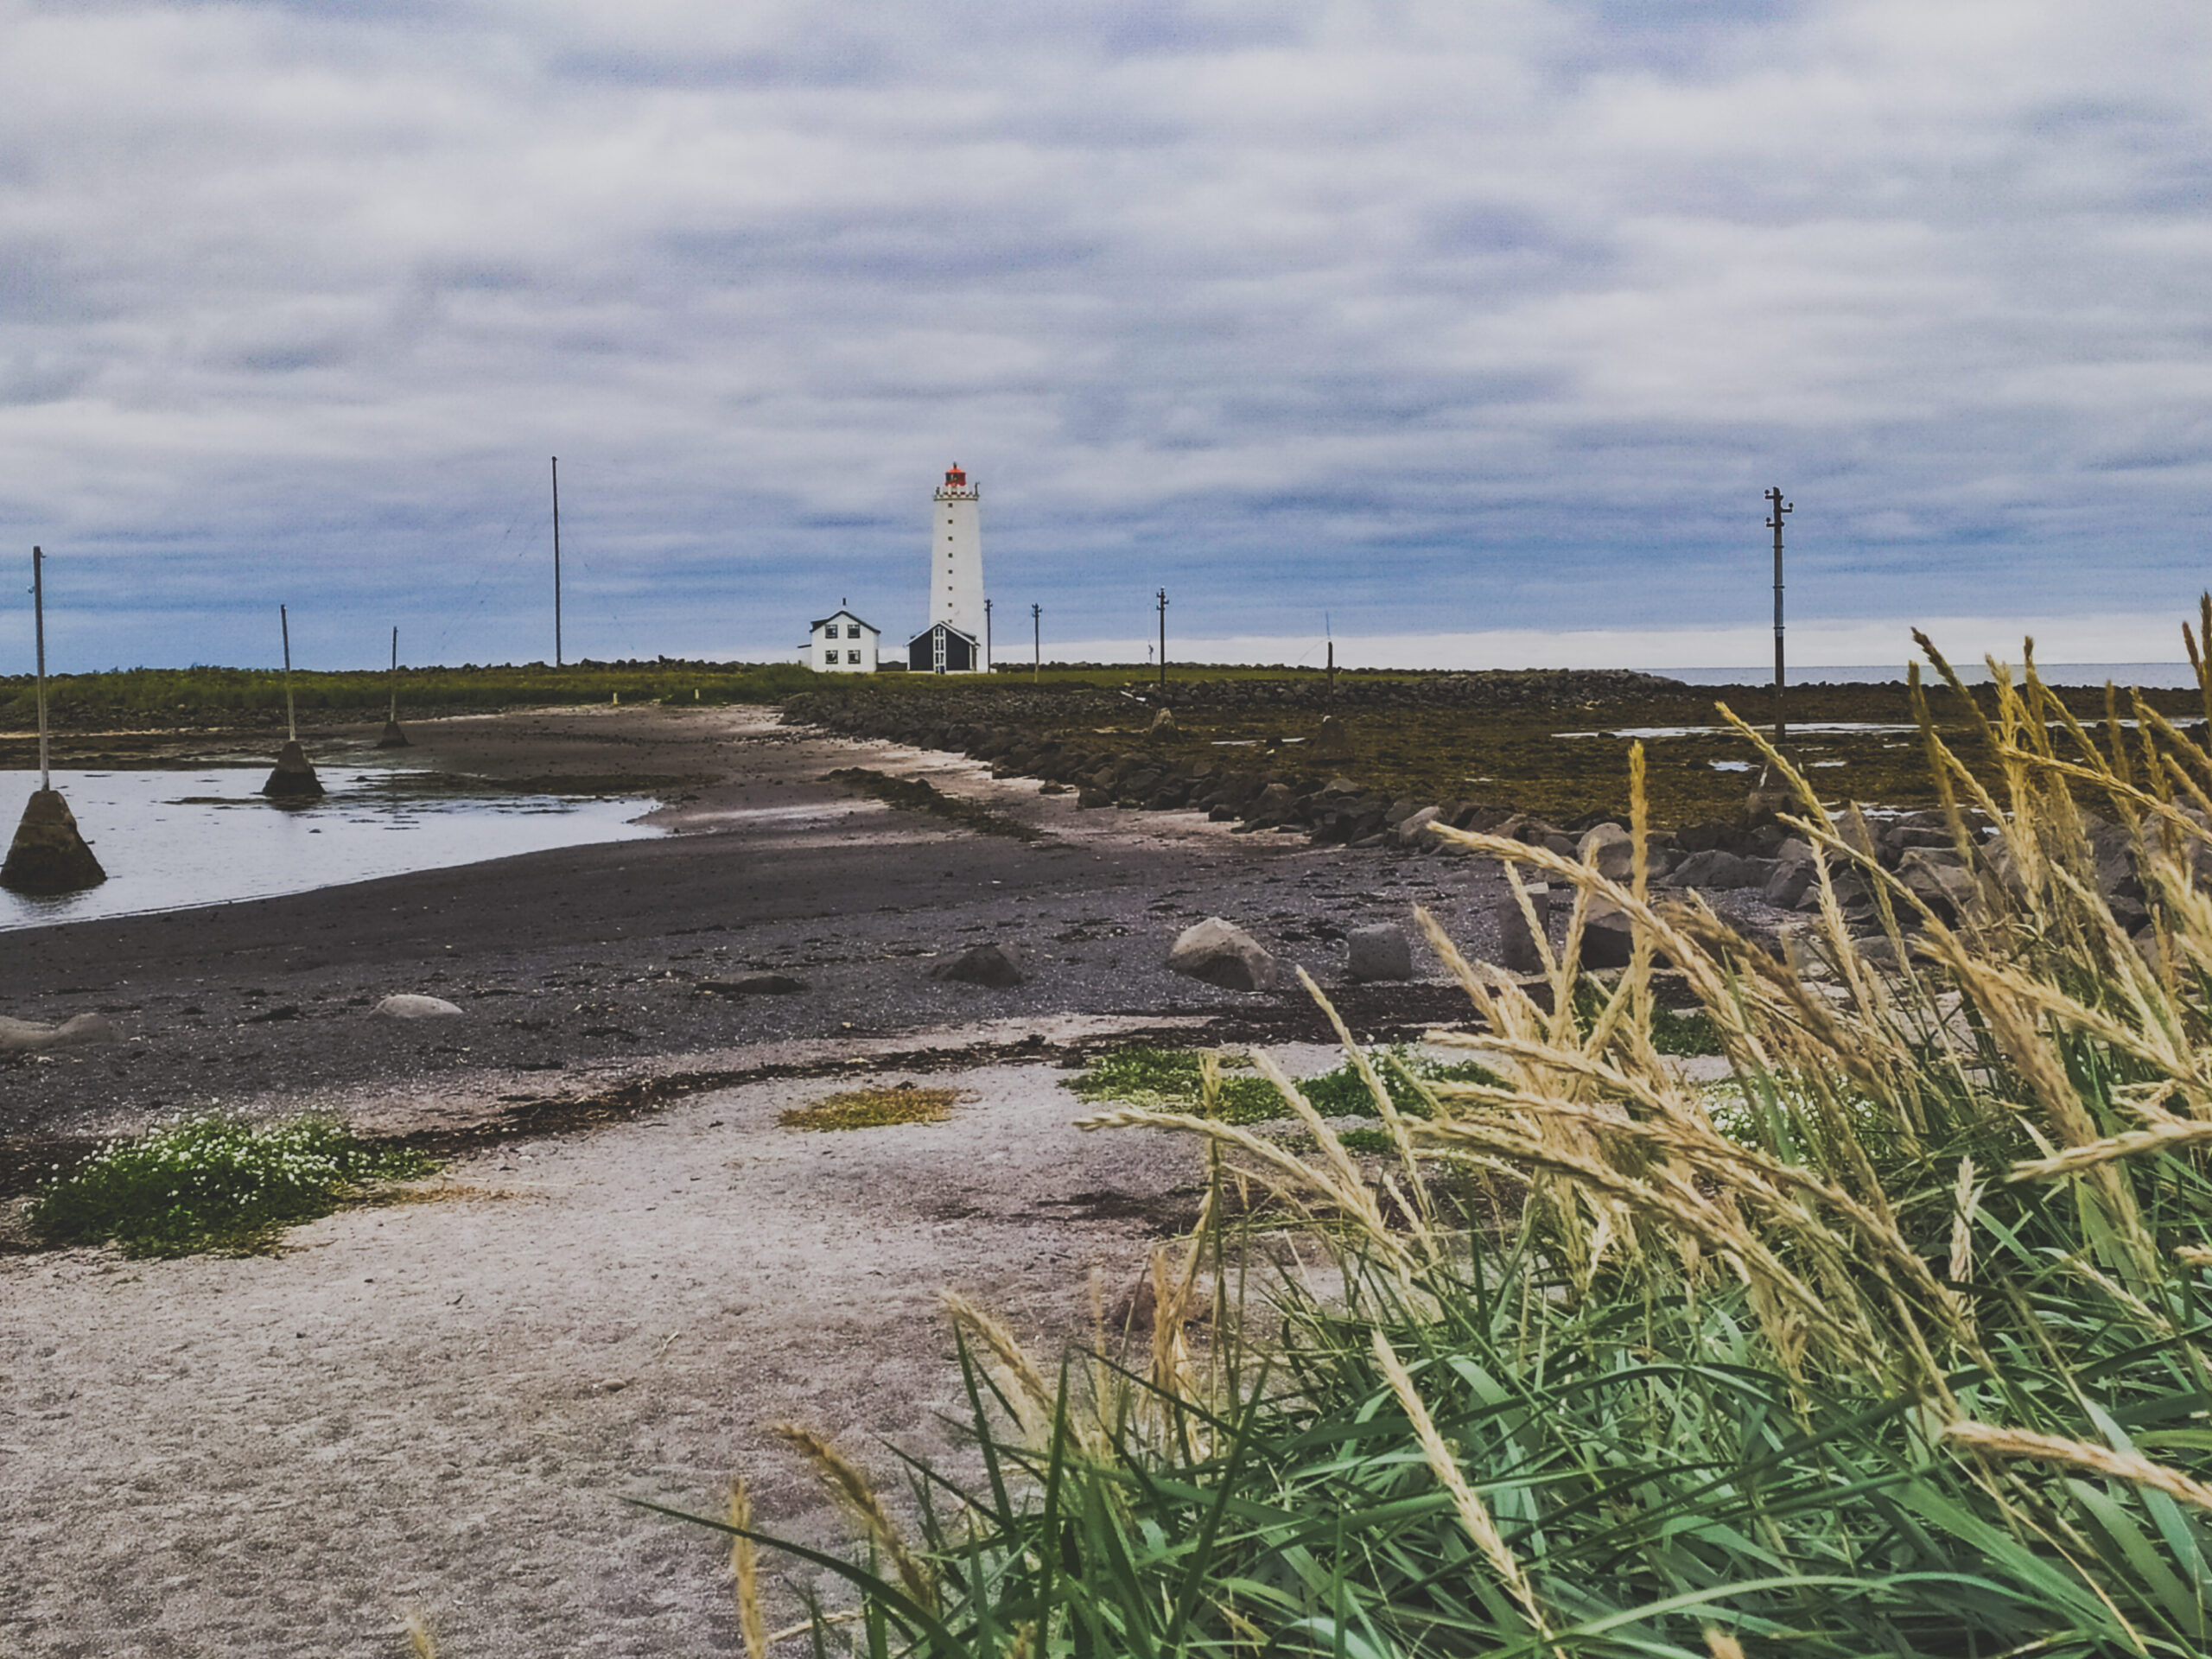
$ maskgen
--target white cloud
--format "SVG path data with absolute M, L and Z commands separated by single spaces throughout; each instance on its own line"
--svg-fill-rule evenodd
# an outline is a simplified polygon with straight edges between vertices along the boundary
M 1844 621 L 1928 608 L 2155 613 L 2194 599 L 2212 461 L 2207 16 L 2194 6 L 1943 0 L 1650 8 L 1618 3 L 947 3 L 927 9 L 670 3 L 43 6 L 0 0 L 0 537 L 48 543 L 104 659 L 263 656 L 261 609 L 296 595 L 310 650 L 360 661 L 388 620 L 452 658 L 542 652 L 544 457 L 563 455 L 574 641 L 594 654 L 778 648 L 830 588 L 919 613 L 921 505 L 937 470 L 957 457 L 983 479 L 993 591 L 1102 635 L 1165 582 L 1200 631 L 1294 637 L 1325 611 L 1369 635 L 1755 628 L 1763 612 L 1759 489 L 1779 480 L 1797 498 L 1793 606 Z

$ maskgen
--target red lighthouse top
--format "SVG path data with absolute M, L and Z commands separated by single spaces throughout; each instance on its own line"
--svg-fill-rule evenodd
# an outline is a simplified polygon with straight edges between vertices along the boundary
M 963 487 L 966 482 L 965 474 L 956 461 L 945 474 L 945 483 L 948 487 L 957 488 Z

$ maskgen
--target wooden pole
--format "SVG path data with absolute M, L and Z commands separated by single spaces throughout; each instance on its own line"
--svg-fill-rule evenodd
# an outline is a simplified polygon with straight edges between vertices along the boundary
M 289 645 L 289 626 L 287 607 L 280 603 L 280 626 L 283 633 L 284 686 L 287 703 L 288 741 L 296 742 L 296 728 L 293 693 L 290 677 L 291 669 Z
M 1774 630 L 1773 741 L 1778 751 L 1786 741 L 1783 593 L 1783 517 L 1794 510 L 1793 505 L 1785 503 L 1779 487 L 1770 487 L 1765 495 L 1772 511 L 1766 525 L 1773 531 L 1772 547 L 1774 567 Z
M 42 602 L 42 550 L 35 544 L 33 550 L 35 645 L 37 682 L 36 696 L 41 791 L 51 790 L 50 776 Z
M 397 627 L 394 626 L 391 634 L 391 663 L 389 685 L 391 696 L 388 721 L 396 724 L 397 668 Z
M 994 666 L 992 639 L 992 620 L 993 601 L 987 597 L 985 603 L 986 637 L 984 643 L 983 664 L 987 672 L 991 671 Z
M 1033 603 L 1033 683 L 1041 683 L 1041 604 Z
M 1159 658 L 1159 684 L 1163 690 L 1166 684 L 1166 664 L 1165 638 L 1165 618 L 1168 602 L 1165 590 L 1161 588 L 1157 594 L 1160 636 Z
M 557 460 L 556 456 L 551 459 L 553 550 L 554 553 L 554 603 L 556 637 L 556 667 L 563 666 L 561 571 L 560 529 L 558 497 Z

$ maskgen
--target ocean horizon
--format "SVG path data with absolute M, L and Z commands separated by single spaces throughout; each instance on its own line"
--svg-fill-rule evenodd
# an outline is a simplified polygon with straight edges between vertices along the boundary
M 2125 689 L 2193 689 L 2196 683 L 2195 672 L 2186 662 L 2037 664 L 2037 674 L 2045 684 L 2065 687 L 2101 687 L 2109 683 Z M 1904 664 L 1874 664 L 1808 665 L 1787 669 L 1786 678 L 1789 686 L 1901 682 L 1907 677 Z M 1653 669 L 1648 671 L 1695 685 L 1770 685 L 1772 678 L 1770 665 L 1764 668 L 1738 666 Z M 1977 661 L 1952 664 L 1962 680 L 1969 683 L 1985 683 L 1993 677 L 1986 664 Z M 1934 681 L 1934 671 L 1923 665 L 1923 680 Z M 2019 674 L 2017 664 L 2012 666 L 2016 683 Z

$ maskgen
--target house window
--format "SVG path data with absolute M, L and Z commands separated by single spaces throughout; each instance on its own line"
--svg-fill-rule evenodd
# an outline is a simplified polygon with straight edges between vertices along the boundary
M 861 652 L 858 650 L 849 650 L 846 654 L 846 659 L 849 664 L 858 665 L 861 660 Z

